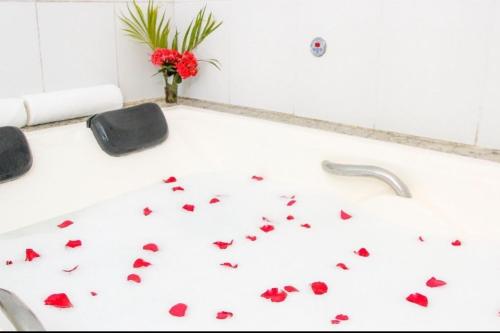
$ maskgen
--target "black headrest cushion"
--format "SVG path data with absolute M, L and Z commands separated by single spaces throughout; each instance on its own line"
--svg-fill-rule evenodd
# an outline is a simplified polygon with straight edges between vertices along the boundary
M 114 156 L 118 156 L 152 147 L 165 141 L 168 135 L 168 128 L 166 120 L 160 107 L 154 103 L 146 103 L 137 106 L 106 112 L 93 116 L 87 121 L 87 125 L 92 131 L 100 147 L 108 154 Z
M 6 127 L 0 127 L 0 182 L 8 181 L 21 176 L 29 171 L 32 165 L 32 157 L 30 149 L 24 133 L 19 128 L 8 126 Z

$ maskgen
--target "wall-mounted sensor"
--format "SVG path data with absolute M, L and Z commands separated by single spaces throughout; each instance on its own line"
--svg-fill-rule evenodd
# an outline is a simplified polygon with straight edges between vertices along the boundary
M 323 38 L 319 37 L 317 37 L 313 39 L 310 45 L 311 52 L 314 56 L 319 57 L 323 56 L 325 54 L 326 50 L 326 42 Z

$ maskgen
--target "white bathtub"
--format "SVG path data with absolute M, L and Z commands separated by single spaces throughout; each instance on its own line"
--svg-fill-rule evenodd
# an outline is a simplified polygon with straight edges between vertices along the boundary
M 399 145 L 273 122 L 182 106 L 164 111 L 171 131 L 168 140 L 156 148 L 118 158 L 109 156 L 100 150 L 89 130 L 81 123 L 26 132 L 34 157 L 33 168 L 27 175 L 15 181 L 0 185 L 0 233 L 9 232 L 9 238 L 26 232 L 15 230 L 58 216 L 62 216 L 156 182 L 170 175 L 182 177 L 209 172 L 225 173 L 258 174 L 275 181 L 322 192 L 333 189 L 353 209 L 362 209 L 382 218 L 389 224 L 415 231 L 416 236 L 425 227 L 436 223 L 436 233 L 448 233 L 450 238 L 479 242 L 500 242 L 500 214 L 497 209 L 500 198 L 500 164 Z M 412 199 L 397 198 L 387 185 L 372 179 L 345 178 L 326 174 L 320 167 L 324 159 L 341 163 L 370 164 L 386 168 L 398 175 L 408 186 L 413 195 Z M 374 322 L 358 324 L 352 322 L 350 326 L 339 326 L 334 329 L 366 329 L 405 328 L 395 324 Z M 489 321 L 466 328 L 500 329 L 500 318 L 493 312 Z M 458 324 L 453 327 L 438 325 L 435 320 L 417 327 L 425 329 L 463 327 Z M 500 311 L 500 295 L 498 298 L 497 311 Z

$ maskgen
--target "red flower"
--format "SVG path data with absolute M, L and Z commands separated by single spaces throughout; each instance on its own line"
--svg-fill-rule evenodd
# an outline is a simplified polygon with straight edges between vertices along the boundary
M 68 297 L 65 293 L 62 293 L 58 294 L 53 294 L 49 296 L 45 299 L 45 305 L 53 306 L 59 308 L 69 308 L 73 306 L 70 301 Z
M 147 267 L 151 266 L 151 263 L 148 262 L 143 260 L 144 259 L 139 258 L 134 261 L 133 266 L 134 268 L 138 268 Z
M 342 220 L 347 220 L 351 218 L 352 217 L 351 215 L 347 213 L 342 210 L 341 209 L 340 216 Z
M 405 299 L 408 301 L 412 303 L 414 303 L 423 307 L 427 307 L 428 303 L 428 300 L 426 296 L 418 293 L 415 293 L 410 295 Z
M 198 65 L 197 60 L 193 53 L 189 52 L 190 51 L 185 51 L 179 61 L 177 62 L 176 67 L 178 73 L 181 77 L 183 79 L 187 79 L 187 78 L 196 76 L 198 72 Z
M 311 225 L 306 223 L 307 224 L 301 224 L 301 227 L 309 229 L 310 227 L 311 229 Z
M 70 240 L 70 242 L 69 240 L 65 246 L 70 248 L 74 248 L 82 246 L 82 244 L 81 240 Z
M 214 204 L 220 202 L 220 200 L 216 198 L 212 198 L 209 202 L 209 204 Z
M 178 180 L 174 177 L 172 176 L 167 179 L 163 180 L 164 183 L 172 183 L 177 181 Z
M 159 249 L 157 245 L 153 243 L 149 243 L 143 246 L 143 250 L 145 250 L 155 252 L 159 251 Z
M 342 314 L 338 314 L 335 318 L 338 320 L 342 321 L 346 321 L 349 320 L 349 316 Z
M 314 294 L 319 295 L 321 295 L 327 293 L 328 289 L 328 286 L 323 282 L 315 282 L 311 284 L 311 288 L 312 288 Z
M 219 265 L 235 269 L 238 268 L 238 264 L 233 264 L 226 262 Z
M 41 256 L 40 255 L 32 249 L 26 249 L 26 254 L 25 261 L 29 261 L 30 262 L 36 258 Z
M 147 207 L 143 209 L 143 212 L 144 216 L 147 216 L 151 214 L 152 212 L 152 210 L 148 207 Z
M 339 320 L 331 320 L 331 324 L 336 325 L 340 324 L 342 322 Z
M 457 246 L 455 247 L 460 246 L 462 245 L 462 244 L 460 240 L 456 240 L 451 243 L 452 245 L 453 246 Z
M 151 60 L 152 64 L 153 64 L 160 67 L 168 64 L 172 65 L 176 65 L 179 61 L 181 57 L 180 53 L 176 50 L 167 49 L 163 48 L 159 48 L 155 50 L 151 56 Z
M 215 245 L 220 249 L 226 249 L 233 244 L 233 240 L 232 239 L 230 243 L 218 241 L 213 243 Z
M 285 218 L 290 221 L 295 219 L 296 218 L 292 215 L 289 215 Z
M 424 238 L 421 236 L 419 236 L 418 239 L 420 242 L 424 242 Z
M 222 311 L 217 313 L 216 319 L 222 320 L 227 319 L 233 317 L 233 313 L 232 312 Z
M 69 220 L 67 220 L 58 225 L 58 227 L 62 229 L 63 228 L 69 227 L 69 226 L 73 224 L 73 222 Z
M 359 249 L 360 250 L 353 252 L 356 254 L 362 257 L 366 257 L 370 256 L 370 253 L 364 248 L 363 248 Z
M 260 176 L 255 176 L 255 175 L 251 177 L 252 180 L 261 181 L 264 179 L 264 178 Z
M 270 225 L 265 225 L 259 228 L 261 229 L 261 230 L 266 233 L 273 231 L 275 229 L 274 226 Z
M 189 204 L 185 204 L 182 208 L 187 211 L 192 212 L 194 211 L 195 207 L 194 205 Z
M 256 241 L 257 239 L 257 237 L 255 236 L 246 236 L 246 240 L 247 239 L 251 241 Z
M 281 291 L 277 288 L 273 288 L 271 289 L 266 291 L 260 296 L 266 299 L 271 300 L 271 302 L 282 302 L 287 298 L 287 294 L 285 291 Z
M 180 186 L 176 186 L 172 188 L 172 191 L 184 191 L 184 188 Z
M 300 291 L 293 286 L 289 285 L 287 286 L 285 286 L 284 289 L 286 291 L 289 293 L 295 292 L 299 292 Z
M 443 286 L 447 284 L 445 281 L 439 280 L 434 277 L 431 277 L 426 283 L 427 286 L 431 288 L 434 288 Z
M 291 206 L 295 204 L 296 202 L 296 200 L 290 200 L 287 204 L 287 206 Z
M 98 295 L 96 292 L 92 291 L 90 292 L 91 296 L 93 296 L 94 297 Z
M 335 266 L 343 270 L 349 270 L 349 268 L 343 263 L 339 263 Z
M 141 279 L 139 275 L 135 274 L 130 274 L 129 276 L 128 274 L 127 280 L 130 281 L 137 283 L 141 283 Z
M 169 312 L 172 316 L 179 317 L 184 317 L 188 308 L 186 304 L 181 303 L 175 304 L 177 305 L 172 306 Z

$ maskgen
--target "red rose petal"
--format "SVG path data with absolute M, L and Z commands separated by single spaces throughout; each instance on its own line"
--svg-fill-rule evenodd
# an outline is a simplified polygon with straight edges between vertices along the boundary
M 264 292 L 264 293 L 260 296 L 271 301 L 272 302 L 282 302 L 287 298 L 287 294 L 285 291 L 281 291 L 277 288 L 273 288 Z
M 238 264 L 232 264 L 228 262 L 226 262 L 219 265 L 222 266 L 223 266 L 235 269 L 238 268 Z
M 216 319 L 223 320 L 228 319 L 234 316 L 232 312 L 222 311 L 217 313 Z
M 334 318 L 341 321 L 345 321 L 349 320 L 349 316 L 343 314 L 339 314 Z
M 152 212 L 153 211 L 149 208 L 147 207 L 143 209 L 143 212 L 144 216 L 147 216 L 151 214 Z
M 58 227 L 62 229 L 62 228 L 66 228 L 75 223 L 70 220 L 67 220 L 58 225 Z
M 9 260 L 7 260 L 5 264 L 8 266 L 8 265 L 12 265 L 13 263 L 13 261 Z
M 90 295 L 94 297 L 98 295 L 96 292 L 93 291 L 89 293 L 92 294 Z
M 81 240 L 71 240 L 67 242 L 65 246 L 70 248 L 74 248 L 82 246 L 82 244 Z
M 290 200 L 287 204 L 287 206 L 293 206 L 296 202 L 296 200 Z
M 412 303 L 414 303 L 423 307 L 427 307 L 428 303 L 428 300 L 426 296 L 418 293 L 413 293 L 415 294 L 411 294 L 405 299 L 408 301 Z
M 431 288 L 434 288 L 443 286 L 447 284 L 445 281 L 439 280 L 434 277 L 431 277 L 426 283 L 427 286 Z
M 255 176 L 255 175 L 250 179 L 258 181 L 262 181 L 264 178 L 260 176 Z
M 70 269 L 66 270 L 63 269 L 63 272 L 70 273 L 74 271 L 79 268 L 79 265 L 76 265 L 76 266 Z
M 274 226 L 268 224 L 268 225 L 261 226 L 260 229 L 261 230 L 266 233 L 273 231 L 275 229 Z
M 174 177 L 172 176 L 167 179 L 163 180 L 164 183 L 172 183 L 177 181 L 178 180 Z
M 57 308 L 69 308 L 73 306 L 70 301 L 67 295 L 63 293 L 59 293 L 61 294 L 53 294 L 49 296 L 45 299 L 45 305 L 53 306 Z
M 460 240 L 456 240 L 451 243 L 453 245 L 451 246 L 455 246 L 457 247 L 462 245 L 461 241 Z
M 287 286 L 285 286 L 284 289 L 286 291 L 289 293 L 295 292 L 299 292 L 300 291 L 293 286 L 289 285 Z
M 347 220 L 351 218 L 352 218 L 352 216 L 344 211 L 342 209 L 340 212 L 340 216 L 342 220 Z
M 26 254 L 25 261 L 29 261 L 30 262 L 34 260 L 35 258 L 40 257 L 40 255 L 32 249 L 26 249 Z
M 424 242 L 424 238 L 421 236 L 419 236 L 418 239 L 420 242 Z
M 209 202 L 209 204 L 214 204 L 220 202 L 220 200 L 216 198 L 212 198 Z
M 340 324 L 342 322 L 339 320 L 331 320 L 331 324 L 336 325 Z
M 128 274 L 127 280 L 130 281 L 137 283 L 141 283 L 141 279 L 139 275 L 135 274 L 130 274 L 129 276 Z
M 349 270 L 349 268 L 343 263 L 339 263 L 335 266 L 343 270 Z
M 233 244 L 233 240 L 232 239 L 230 243 L 219 241 L 212 243 L 215 245 L 220 249 L 226 249 Z
M 257 239 L 257 237 L 255 236 L 246 236 L 246 240 L 247 239 L 251 241 L 256 241 Z
M 327 293 L 328 290 L 328 286 L 323 282 L 313 282 L 312 284 L 311 282 L 311 287 L 314 294 L 319 295 L 321 295 Z
M 159 249 L 157 245 L 153 243 L 149 243 L 143 246 L 143 250 L 154 252 L 160 251 L 159 250 Z
M 134 268 L 138 268 L 147 267 L 151 266 L 151 263 L 148 262 L 143 260 L 144 259 L 139 258 L 134 261 L 133 266 Z
M 176 186 L 172 188 L 172 191 L 176 192 L 177 191 L 184 191 L 184 188 L 180 186 Z
M 356 254 L 362 257 L 366 257 L 370 256 L 370 253 L 364 248 L 363 248 L 359 249 L 360 250 L 353 252 Z
M 188 308 L 186 304 L 181 303 L 175 304 L 177 305 L 172 306 L 169 312 L 172 316 L 179 317 L 184 317 Z
M 308 223 L 304 224 L 301 224 L 301 227 L 309 229 L 310 228 L 311 228 L 310 224 L 306 224 Z
M 292 215 L 289 215 L 285 218 L 290 221 L 295 219 L 296 218 Z
M 182 208 L 187 211 L 192 212 L 194 211 L 195 207 L 194 205 L 189 204 L 185 204 Z

